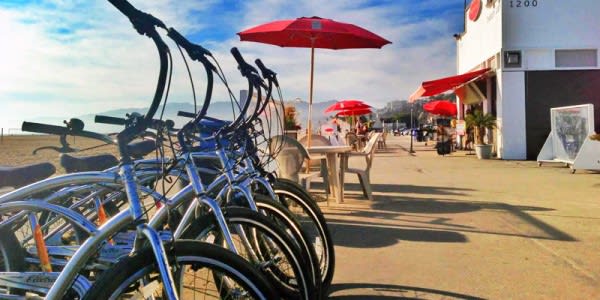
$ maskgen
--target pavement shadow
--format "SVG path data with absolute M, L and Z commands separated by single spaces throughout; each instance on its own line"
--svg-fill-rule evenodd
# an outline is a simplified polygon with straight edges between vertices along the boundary
M 405 152 L 411 156 L 416 156 L 414 151 L 412 152 L 410 152 L 410 149 L 403 146 L 399 146 L 400 150 Z
M 475 189 L 461 188 L 442 186 L 426 186 L 414 185 L 392 184 L 373 184 L 372 182 L 371 186 L 373 191 L 383 193 L 407 193 L 418 194 L 441 195 L 447 195 L 449 196 L 454 195 L 458 196 L 462 195 L 466 195 L 470 192 L 476 191 Z M 350 183 L 346 181 L 344 184 L 345 191 L 362 191 L 360 184 L 356 183 Z
M 376 149 L 375 151 L 376 155 L 385 154 L 399 153 L 398 152 L 398 150 L 393 148 L 386 148 L 384 149 Z
M 456 299 L 483 300 L 484 298 L 447 291 L 418 287 L 398 285 L 367 283 L 341 283 L 339 284 L 332 284 L 328 292 L 328 299 L 350 300 L 357 299 L 373 300 L 394 299 Z M 347 295 L 350 291 L 353 295 Z
M 329 215 L 328 218 L 328 227 L 333 236 L 334 244 L 338 246 L 357 248 L 375 248 L 384 247 L 396 244 L 401 241 L 425 242 L 448 243 L 465 243 L 468 241 L 465 235 L 454 231 L 439 230 L 433 229 L 409 229 L 393 225 L 380 224 L 372 222 L 354 221 L 337 219 Z
M 478 203 L 458 201 L 444 200 L 436 198 L 413 198 L 380 196 L 372 205 L 372 208 L 382 210 L 401 213 L 437 213 L 441 214 L 448 213 L 463 213 L 476 211 L 482 209 L 482 205 Z
M 517 236 L 562 241 L 577 241 L 574 237 L 567 233 L 537 218 L 528 212 L 539 212 L 552 211 L 555 209 L 542 207 L 510 205 L 510 204 L 494 202 L 475 202 L 437 199 L 431 198 L 413 198 L 413 199 L 394 196 L 378 196 L 371 206 L 372 210 L 355 212 L 354 215 L 372 218 L 387 218 L 400 217 L 407 214 L 441 214 L 472 213 L 480 211 L 497 215 L 504 214 L 511 222 L 515 228 L 521 225 L 521 232 L 510 233 L 490 230 L 479 230 L 475 227 L 469 226 L 462 226 L 459 224 L 451 224 L 452 218 L 448 217 L 442 218 L 433 218 L 428 222 L 417 222 L 421 225 L 439 225 L 450 226 L 452 230 Z

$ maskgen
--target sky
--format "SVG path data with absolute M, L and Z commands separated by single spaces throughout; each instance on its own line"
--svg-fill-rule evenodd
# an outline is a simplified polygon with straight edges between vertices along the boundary
M 232 91 L 247 88 L 228 50 L 237 46 L 248 62 L 259 58 L 278 74 L 285 100 L 301 99 L 307 101 L 309 92 L 310 48 L 285 48 L 264 44 L 240 41 L 236 33 L 248 28 L 275 20 L 315 16 L 358 25 L 393 42 L 380 49 L 315 50 L 314 102 L 358 98 L 376 107 L 383 107 L 387 102 L 405 99 L 424 81 L 456 74 L 456 49 L 453 35 L 463 30 L 463 1 L 416 0 L 243 0 L 129 0 L 134 6 L 159 18 L 191 40 L 210 50 L 223 68 Z M 2 40 L 0 50 L 0 128 L 19 128 L 22 120 L 34 121 L 43 117 L 68 118 L 115 109 L 146 107 L 151 101 L 159 69 L 158 56 L 151 40 L 136 33 L 128 20 L 107 1 L 85 0 L 0 0 L 0 36 Z M 175 66 L 168 101 L 192 103 L 192 91 L 184 62 L 175 46 L 170 44 Z M 205 86 L 204 76 L 201 67 L 191 63 L 196 91 L 203 96 Z M 227 100 L 224 85 L 216 83 L 213 99 Z

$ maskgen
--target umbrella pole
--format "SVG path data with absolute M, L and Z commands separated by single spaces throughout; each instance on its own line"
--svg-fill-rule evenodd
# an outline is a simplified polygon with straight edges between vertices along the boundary
M 309 97 L 308 119 L 307 126 L 307 148 L 311 147 L 312 120 L 312 113 L 313 93 L 313 89 L 314 67 L 314 47 L 311 47 L 311 69 L 310 74 Z M 309 171 L 310 165 L 310 159 L 308 159 L 306 165 L 306 172 L 307 174 L 310 170 Z
M 309 100 L 308 121 L 308 125 L 307 129 L 308 129 L 307 147 L 310 147 L 311 145 L 312 120 L 312 113 L 313 95 L 313 91 L 314 69 L 314 47 L 312 47 L 311 50 L 311 68 L 310 77 L 309 96 Z

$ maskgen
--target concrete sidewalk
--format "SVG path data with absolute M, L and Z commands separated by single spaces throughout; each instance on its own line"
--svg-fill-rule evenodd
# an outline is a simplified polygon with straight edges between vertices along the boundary
M 589 299 L 600 299 L 600 200 L 597 195 L 600 190 L 600 175 L 584 170 L 573 174 L 561 165 L 545 165 L 539 168 L 536 162 L 524 161 L 479 160 L 466 152 L 458 152 L 443 157 L 437 155 L 431 144 L 414 143 L 415 154 L 408 153 L 409 138 L 389 136 L 387 150 L 376 153 L 371 176 L 375 201 L 364 200 L 355 175 L 346 174 L 346 202 L 340 205 L 321 203 L 333 233 L 337 258 L 336 272 L 330 292 L 330 299 Z

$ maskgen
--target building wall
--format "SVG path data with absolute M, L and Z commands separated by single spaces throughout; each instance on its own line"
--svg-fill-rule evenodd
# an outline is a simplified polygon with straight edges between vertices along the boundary
M 600 19 L 593 12 L 597 12 L 600 7 L 599 0 L 578 0 L 574 1 L 540 0 L 535 1 L 537 5 L 533 6 L 534 1 L 503 0 L 503 42 L 504 48 L 522 47 L 529 48 L 578 48 L 586 45 L 598 47 L 600 42 L 596 28 L 600 28 Z M 525 7 L 525 2 L 529 2 L 529 7 Z M 521 7 L 517 7 L 518 2 L 522 3 Z
M 600 10 L 600 1 L 594 0 L 560 1 L 552 0 L 523 1 L 511 0 L 502 0 L 502 7 L 502 50 L 518 50 L 522 51 L 523 64 L 521 69 L 530 70 L 544 70 L 555 69 L 555 50 L 566 49 L 600 49 L 600 42 L 596 28 L 600 28 L 600 19 L 594 14 L 588 12 L 596 12 Z M 595 55 L 598 61 L 598 54 Z
M 502 49 L 502 7 L 499 0 L 490 6 L 485 5 L 486 1 L 484 0 L 482 4 L 481 12 L 479 18 L 475 21 L 470 20 L 465 13 L 465 32 L 461 38 L 457 40 L 457 64 L 458 74 L 464 73 L 478 67 L 484 61 L 491 57 L 495 56 Z
M 568 70 L 558 71 L 531 71 L 525 72 L 526 90 L 526 97 L 525 108 L 526 112 L 527 152 L 526 159 L 536 159 L 537 156 L 551 130 L 550 112 L 550 108 L 573 105 L 586 104 L 594 104 L 594 115 L 595 131 L 600 133 L 600 70 Z
M 497 72 L 497 106 L 498 146 L 498 156 L 503 159 L 526 159 L 526 130 L 525 125 L 526 121 L 525 106 L 525 72 Z

